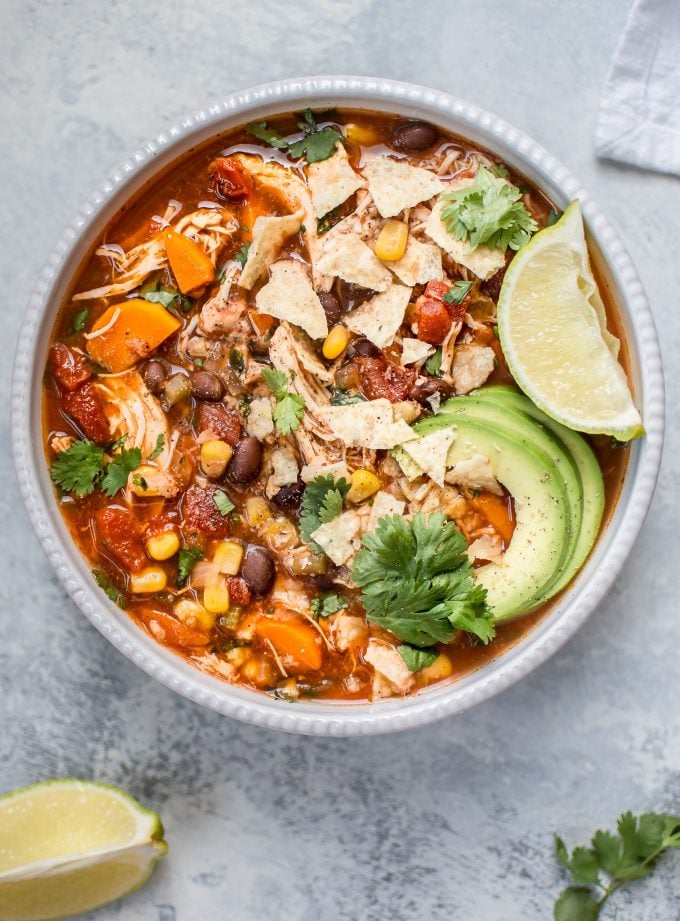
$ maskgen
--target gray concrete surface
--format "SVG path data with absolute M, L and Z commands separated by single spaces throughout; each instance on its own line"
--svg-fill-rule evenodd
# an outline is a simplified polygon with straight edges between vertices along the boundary
M 150 883 L 132 898 L 96 913 L 98 921 L 262 921 L 355 921 L 545 921 L 563 879 L 550 852 L 553 829 L 579 841 L 626 809 L 680 809 L 678 698 L 678 453 L 678 404 L 680 180 L 596 162 L 592 140 L 599 94 L 627 12 L 628 0 L 455 0 L 299 0 L 294 5 L 267 0 L 148 1 L 4 0 L 0 6 L 0 138 L 1 228 L 0 391 L 7 396 L 14 339 L 33 279 L 64 223 L 93 186 L 123 154 L 185 111 L 238 88 L 284 76 L 332 72 L 380 75 L 420 82 L 461 95 L 507 118 L 549 148 L 593 190 L 620 229 L 646 284 L 661 331 L 668 381 L 670 427 L 662 477 L 650 518 L 617 586 L 577 637 L 546 665 L 508 693 L 462 716 L 419 731 L 377 739 L 320 741 L 274 734 L 226 720 L 173 695 L 126 661 L 92 628 L 59 587 L 33 537 L 17 493 L 11 466 L 6 398 L 2 401 L 0 443 L 0 792 L 50 776 L 84 775 L 123 785 L 163 815 L 172 851 Z M 679 859 L 669 859 L 652 880 L 611 902 L 606 918 L 663 921 L 680 918 Z

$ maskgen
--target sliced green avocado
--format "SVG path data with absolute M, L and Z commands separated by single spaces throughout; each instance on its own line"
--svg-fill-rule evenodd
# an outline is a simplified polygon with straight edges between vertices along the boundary
M 483 388 L 472 395 L 476 398 L 493 403 L 500 408 L 522 412 L 553 433 L 571 457 L 581 481 L 582 504 L 581 522 L 571 556 L 564 571 L 549 592 L 552 597 L 569 583 L 584 564 L 598 536 L 602 521 L 605 503 L 605 489 L 601 469 L 593 450 L 581 435 L 550 418 L 522 393 L 510 387 L 497 385 Z
M 571 510 L 562 475 L 550 455 L 526 437 L 513 431 L 505 425 L 493 425 L 484 420 L 462 415 L 439 414 L 413 425 L 414 430 L 422 435 L 453 425 L 457 430 L 457 436 L 449 450 L 448 462 L 452 465 L 479 453 L 488 458 L 495 476 L 508 490 L 515 500 L 516 525 L 514 535 L 501 563 L 489 563 L 476 570 L 477 581 L 487 589 L 489 602 L 498 623 L 526 613 L 542 602 L 547 588 L 561 571 L 570 548 Z

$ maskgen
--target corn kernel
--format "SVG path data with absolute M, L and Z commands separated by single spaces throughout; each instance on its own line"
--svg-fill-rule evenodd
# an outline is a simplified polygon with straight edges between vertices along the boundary
M 396 220 L 388 220 L 381 230 L 375 245 L 375 253 L 378 258 L 385 261 L 394 261 L 399 259 L 403 256 L 406 249 L 408 237 L 408 225 L 402 221 Z
M 268 503 L 263 497 L 255 496 L 247 499 L 245 505 L 246 515 L 248 523 L 251 527 L 258 527 L 269 521 L 272 517 L 272 513 Z
M 130 590 L 136 594 L 144 594 L 162 591 L 166 588 L 167 582 L 167 577 L 165 571 L 160 567 L 152 567 L 144 568 L 140 573 L 132 573 L 130 576 Z
M 246 646 L 238 646 L 229 650 L 224 654 L 227 661 L 237 669 L 241 668 L 252 655 L 252 650 Z
M 203 592 L 203 606 L 210 614 L 222 614 L 229 610 L 230 601 L 229 590 L 226 582 L 223 578 L 206 586 Z
M 216 620 L 216 615 L 209 612 L 200 604 L 195 600 L 184 598 L 177 602 L 174 607 L 173 611 L 179 620 L 191 627 L 199 626 L 206 630 L 210 630 L 214 627 Z
M 364 469 L 357 469 L 351 476 L 351 487 L 347 495 L 348 501 L 356 504 L 362 502 L 374 494 L 380 489 L 381 481 L 375 474 L 368 470 Z
M 206 476 L 215 479 L 221 477 L 224 473 L 233 453 L 232 448 L 224 441 L 217 439 L 213 439 L 203 442 L 200 451 L 200 459 L 201 467 Z
M 344 131 L 346 138 L 353 143 L 363 146 L 369 146 L 378 143 L 379 138 L 374 129 L 368 126 L 354 123 L 349 123 L 345 125 Z
M 419 678 L 429 684 L 443 679 L 449 677 L 453 674 L 453 666 L 448 656 L 441 652 L 432 664 L 422 669 L 419 673 Z
M 178 552 L 180 545 L 179 536 L 173 531 L 169 531 L 150 537 L 145 545 L 148 553 L 154 560 L 161 561 L 168 560 Z
M 238 574 L 244 553 L 244 549 L 242 545 L 233 541 L 221 541 L 214 552 L 213 561 L 218 567 L 221 573 L 234 576 Z
M 336 325 L 331 329 L 323 343 L 322 352 L 324 357 L 329 360 L 333 360 L 341 355 L 347 347 L 349 339 L 348 333 L 345 327 L 341 325 Z

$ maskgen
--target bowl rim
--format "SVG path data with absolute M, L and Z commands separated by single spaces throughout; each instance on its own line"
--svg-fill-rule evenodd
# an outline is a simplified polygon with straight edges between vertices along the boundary
M 92 623 L 120 651 L 150 675 L 188 699 L 241 721 L 284 731 L 323 736 L 369 735 L 404 730 L 461 712 L 505 690 L 548 659 L 575 633 L 608 591 L 620 571 L 644 522 L 653 494 L 661 459 L 664 423 L 664 385 L 659 345 L 651 310 L 635 267 L 617 231 L 578 180 L 540 145 L 502 119 L 452 95 L 414 84 L 365 76 L 331 75 L 279 80 L 237 92 L 185 116 L 128 155 L 86 199 L 59 238 L 36 281 L 19 331 L 12 378 L 11 427 L 15 470 L 21 496 L 40 544 L 66 591 Z M 628 320 L 627 340 L 636 369 L 647 437 L 634 444 L 616 511 L 591 559 L 554 609 L 515 646 L 474 673 L 454 682 L 440 684 L 412 697 L 388 699 L 376 703 L 296 702 L 293 706 L 205 674 L 150 638 L 96 588 L 88 567 L 61 520 L 45 470 L 42 449 L 34 450 L 35 403 L 31 398 L 35 386 L 37 361 L 45 359 L 36 335 L 48 320 L 51 329 L 56 311 L 51 296 L 69 256 L 82 250 L 81 242 L 100 213 L 163 152 L 176 158 L 196 143 L 250 117 L 334 103 L 348 107 L 393 111 L 408 117 L 428 117 L 467 137 L 499 153 L 565 201 L 579 197 L 590 237 L 619 288 L 618 301 Z

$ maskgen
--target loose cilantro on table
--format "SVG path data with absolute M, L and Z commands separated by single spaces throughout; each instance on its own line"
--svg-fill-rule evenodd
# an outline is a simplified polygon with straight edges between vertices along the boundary
M 443 193 L 439 199 L 446 204 L 441 213 L 442 220 L 447 230 L 456 240 L 468 242 L 473 250 L 482 244 L 504 251 L 508 249 L 517 250 L 527 243 L 533 233 L 538 229 L 538 225 L 521 200 L 522 193 L 519 189 L 496 177 L 481 165 L 475 179 L 465 187 Z
M 298 159 L 305 156 L 307 163 L 319 162 L 329 158 L 334 152 L 338 141 L 342 139 L 342 133 L 329 125 L 319 129 L 314 115 L 310 109 L 306 109 L 301 114 L 302 120 L 298 122 L 298 126 L 304 135 L 302 139 L 292 142 L 281 136 L 276 130 L 269 127 L 266 121 L 252 123 L 246 126 L 246 132 L 252 136 L 278 149 L 287 149 L 291 157 Z
M 427 360 L 424 366 L 427 373 L 433 376 L 439 376 L 441 372 L 442 358 L 442 350 L 440 346 Z
M 246 263 L 251 244 L 247 243 L 241 246 L 241 247 L 234 256 L 235 261 L 243 268 Z
M 101 482 L 101 488 L 107 496 L 113 498 L 119 490 L 126 486 L 130 472 L 140 465 L 142 460 L 141 451 L 138 447 L 127 450 L 123 449 L 113 457 L 112 461 L 107 465 L 106 470 Z
M 84 309 L 75 314 L 72 320 L 72 332 L 83 332 L 89 318 L 89 308 L 84 308 Z
M 157 438 L 156 445 L 152 452 L 149 455 L 147 459 L 149 461 L 156 459 L 162 452 L 164 448 L 165 444 L 165 434 L 159 434 Z
M 348 602 L 345 598 L 335 593 L 331 593 L 315 597 L 309 605 L 315 619 L 329 616 L 343 609 L 347 608 Z
M 362 394 L 357 392 L 353 392 L 336 386 L 330 386 L 330 404 L 335 406 L 350 405 L 366 401 L 366 397 Z
M 620 816 L 617 825 L 618 834 L 598 830 L 592 837 L 590 847 L 575 847 L 570 855 L 561 837 L 555 835 L 555 854 L 575 883 L 562 891 L 554 906 L 554 921 L 598 921 L 602 908 L 613 893 L 633 881 L 650 875 L 659 857 L 669 848 L 680 849 L 680 817 L 666 814 L 650 813 L 635 817 L 630 811 Z
M 178 569 L 176 583 L 178 587 L 182 587 L 186 582 L 197 563 L 203 557 L 203 553 L 199 548 L 186 546 L 179 550 L 178 559 Z
M 120 607 L 125 608 L 127 604 L 126 598 L 113 582 L 105 571 L 101 570 L 93 570 L 93 575 L 98 586 L 103 590 L 107 597 Z
M 287 435 L 299 427 L 304 413 L 305 403 L 304 398 L 290 391 L 289 387 L 290 379 L 286 372 L 269 369 L 263 369 L 262 374 L 265 381 L 275 398 L 276 404 L 273 415 L 277 430 L 282 435 Z
M 486 644 L 494 637 L 494 628 L 491 611 L 486 600 L 486 590 L 474 581 L 473 570 L 467 555 L 467 542 L 454 523 L 438 512 L 427 516 L 419 512 L 411 521 L 398 515 L 387 516 L 379 520 L 376 529 L 362 537 L 363 547 L 356 556 L 352 568 L 352 579 L 361 589 L 361 600 L 366 610 L 367 619 L 384 627 L 409 644 L 418 647 L 427 647 L 436 642 L 450 642 L 457 628 L 473 634 Z
M 403 645 L 397 646 L 397 650 L 411 672 L 415 672 L 432 664 L 438 656 L 438 651 L 429 649 L 419 649 L 409 645 Z
M 92 494 L 102 478 L 105 467 L 105 456 L 103 448 L 88 439 L 76 440 L 66 451 L 60 453 L 50 467 L 50 476 L 54 483 L 67 492 L 72 492 L 79 498 Z
M 453 285 L 446 293 L 443 298 L 444 302 L 451 305 L 460 305 L 468 295 L 471 289 L 473 283 L 470 281 L 457 280 Z
M 302 496 L 300 511 L 300 531 L 305 541 L 311 542 L 311 535 L 319 526 L 332 520 L 341 513 L 344 500 L 351 487 L 343 476 L 336 481 L 332 475 L 328 474 L 316 477 L 308 483 Z
M 213 496 L 213 500 L 218 510 L 223 517 L 229 516 L 235 510 L 235 506 L 225 491 L 219 490 L 214 492 Z

